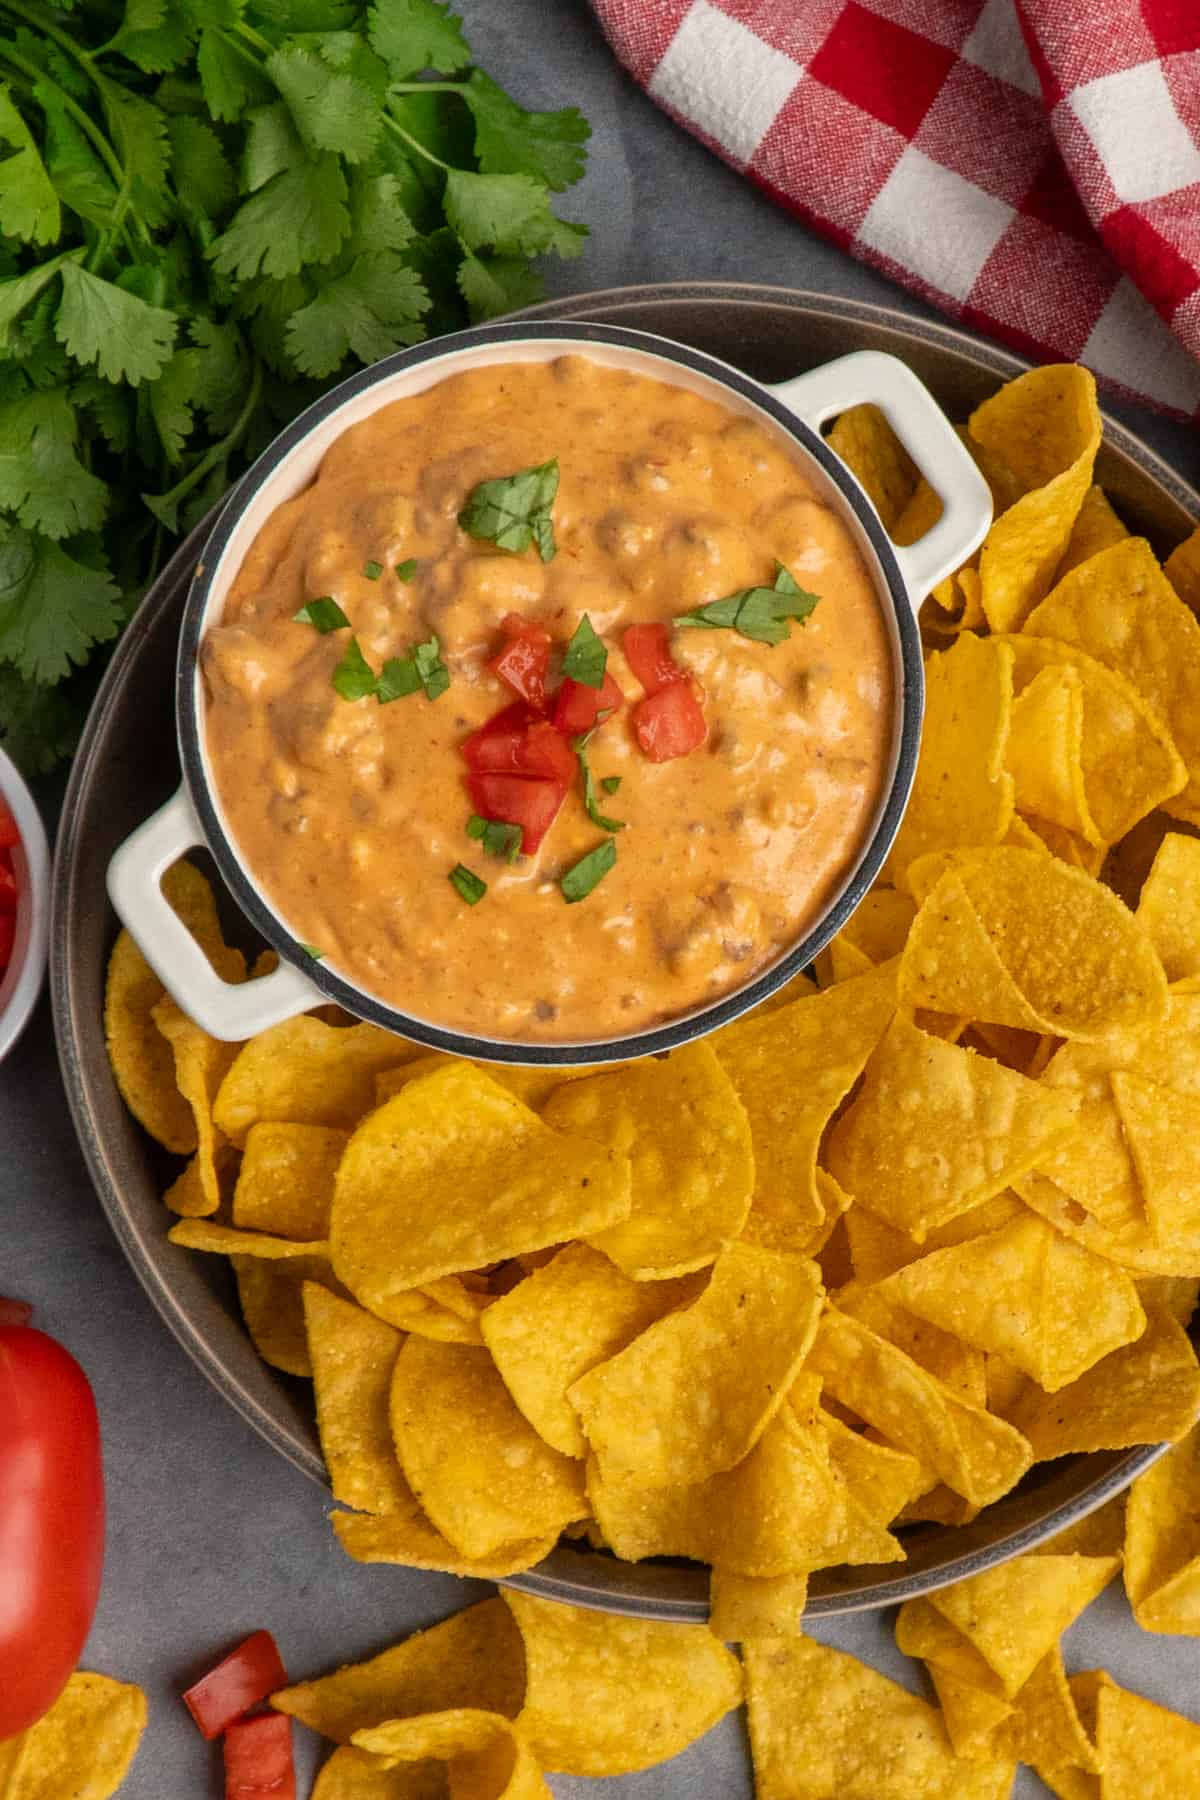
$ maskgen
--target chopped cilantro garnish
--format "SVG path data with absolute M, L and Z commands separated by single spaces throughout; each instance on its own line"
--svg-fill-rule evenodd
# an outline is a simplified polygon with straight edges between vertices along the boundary
M 600 784 L 605 793 L 610 795 L 614 794 L 619 790 L 622 780 L 622 776 L 608 776 L 602 778 Z
M 590 731 L 572 738 L 571 745 L 578 759 L 582 778 L 584 803 L 590 819 L 601 829 L 613 833 L 624 828 L 626 822 L 613 819 L 601 813 L 596 797 L 594 778 L 588 761 L 587 748 L 592 733 Z
M 607 649 L 592 627 L 588 615 L 584 614 L 568 646 L 563 663 L 563 675 L 593 689 L 599 689 L 603 686 L 607 660 Z
M 482 482 L 474 488 L 458 518 L 459 525 L 472 537 L 493 541 L 500 549 L 521 553 L 534 543 L 543 562 L 551 560 L 557 552 L 553 530 L 552 509 L 559 482 L 559 466 L 556 458 L 508 476 Z
M 395 573 L 399 580 L 405 583 L 410 583 L 418 567 L 418 562 L 416 558 L 408 558 L 395 566 Z
M 579 902 L 588 896 L 607 872 L 613 868 L 617 859 L 615 840 L 609 837 L 586 854 L 561 878 L 560 886 L 565 900 L 569 903 Z
M 389 659 L 384 665 L 376 687 L 376 695 L 381 705 L 412 694 L 423 688 L 428 699 L 435 700 L 450 686 L 449 672 L 440 658 L 440 644 L 435 634 L 427 642 L 415 645 L 402 657 Z
M 475 905 L 487 893 L 487 884 L 464 865 L 459 862 L 449 874 L 449 880 L 464 901 L 469 905 Z
M 332 673 L 332 685 L 341 697 L 350 701 L 355 701 L 365 698 L 376 691 L 376 677 L 366 660 L 356 637 L 352 636 L 341 660 Z
M 348 626 L 350 622 L 337 601 L 330 596 L 323 596 L 309 601 L 293 617 L 294 621 L 312 625 L 322 635 Z
M 518 825 L 484 818 L 474 813 L 469 819 L 466 828 L 468 836 L 482 843 L 486 853 L 506 860 L 512 864 L 520 852 L 523 840 L 523 829 Z
M 747 638 L 773 646 L 789 637 L 789 620 L 805 623 L 821 597 L 800 587 L 787 569 L 777 561 L 774 587 L 747 588 L 677 617 L 676 626 L 734 630 Z
M 366 562 L 363 569 L 364 578 L 374 581 L 379 579 L 383 572 L 383 565 L 372 558 Z
M 300 943 L 301 950 L 311 959 L 318 962 L 324 959 L 325 953 L 317 947 L 307 943 Z

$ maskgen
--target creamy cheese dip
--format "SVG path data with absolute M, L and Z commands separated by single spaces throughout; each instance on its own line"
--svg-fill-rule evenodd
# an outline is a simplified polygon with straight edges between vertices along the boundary
M 786 439 L 704 397 L 578 356 L 474 370 L 383 408 L 333 443 L 313 484 L 267 520 L 201 646 L 207 752 L 226 824 L 256 882 L 295 936 L 380 1000 L 445 1027 L 532 1043 L 611 1036 L 649 1027 L 743 984 L 818 918 L 857 857 L 879 801 L 892 733 L 893 679 L 888 637 L 872 582 L 844 523 L 819 497 Z M 546 628 L 561 651 L 586 612 L 627 702 L 590 740 L 594 776 L 622 778 L 601 809 L 624 820 L 614 867 L 581 903 L 566 905 L 558 878 L 606 835 L 589 819 L 576 781 L 538 853 L 507 864 L 470 839 L 462 741 L 514 698 L 484 664 L 502 646 L 504 616 L 515 611 Z M 638 747 L 632 713 L 643 692 L 621 651 L 621 632 L 632 623 L 663 622 L 745 587 L 772 584 L 777 560 L 821 602 L 774 648 L 727 630 L 673 630 L 670 651 L 702 686 L 708 742 L 676 760 L 654 763 Z M 560 464 L 553 561 L 470 538 L 456 522 L 475 485 L 553 459 Z M 373 670 L 436 633 L 451 683 L 441 697 L 343 700 L 331 684 L 351 631 L 321 634 L 292 615 L 317 596 L 336 598 Z M 481 903 L 468 907 L 447 877 L 461 861 L 489 884 Z M 395 571 L 416 559 L 410 581 Z

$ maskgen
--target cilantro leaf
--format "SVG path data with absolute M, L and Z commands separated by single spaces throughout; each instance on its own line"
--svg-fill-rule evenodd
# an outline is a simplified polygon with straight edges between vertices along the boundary
M 138 8 L 130 1 L 124 24 L 110 44 L 111 49 L 120 53 L 147 74 L 163 74 L 178 67 L 191 57 L 198 28 L 180 7 L 173 9 L 168 17 L 166 5 Z M 134 18 L 149 17 L 151 12 L 158 13 L 158 22 L 151 26 L 141 26 L 131 22 Z
M 204 121 L 188 115 L 179 115 L 169 120 L 168 133 L 170 142 L 173 180 L 178 191 L 186 191 L 189 199 L 211 218 L 217 218 L 232 204 L 237 192 L 236 178 L 215 131 Z
M 578 759 L 582 779 L 584 803 L 588 814 L 594 824 L 602 830 L 612 833 L 624 828 L 627 822 L 614 819 L 605 815 L 600 811 L 595 790 L 595 780 L 591 770 L 587 752 L 590 739 L 593 734 L 590 730 L 571 739 L 571 747 Z
M 217 28 L 206 28 L 200 32 L 197 66 L 205 102 L 212 117 L 218 121 L 234 123 L 240 120 L 249 109 L 272 99 L 270 83 L 236 47 Z
M 555 458 L 509 476 L 483 481 L 474 488 L 458 518 L 459 524 L 470 536 L 495 542 L 497 547 L 513 552 L 522 552 L 535 542 L 542 562 L 551 561 L 557 551 L 553 531 L 552 509 L 559 482 L 559 465 Z
M 10 661 L 25 678 L 44 683 L 56 682 L 67 674 L 72 664 L 83 663 L 94 644 L 113 638 L 123 622 L 119 591 L 110 574 L 74 560 L 57 542 L 13 527 L 0 544 L 0 659 Z
M 149 226 L 156 228 L 165 223 L 173 209 L 173 199 L 166 183 L 169 154 L 165 117 L 157 106 L 147 99 L 103 79 L 99 90 L 106 120 L 125 168 L 125 178 L 139 213 Z
M 109 496 L 106 484 L 86 468 L 76 455 L 77 420 L 68 390 L 59 388 L 30 393 L 0 407 L 0 506 L 15 514 L 19 524 L 57 539 L 100 528 L 107 510 Z
M 244 186 L 251 193 L 255 192 L 274 176 L 289 168 L 297 158 L 303 154 L 301 142 L 286 105 L 280 100 L 270 105 L 254 109 L 247 116 L 247 130 L 242 166 Z
M 469 905 L 475 905 L 483 898 L 487 891 L 487 884 L 460 862 L 449 873 L 448 878 L 462 899 Z
M 571 639 L 564 657 L 562 672 L 564 676 L 593 689 L 600 689 L 604 683 L 608 653 L 602 641 L 595 632 L 585 612 Z
M 549 248 L 565 254 L 578 254 L 577 249 L 563 249 L 564 244 L 581 243 L 581 227 L 564 227 L 549 208 L 549 189 L 541 182 L 526 174 L 480 174 L 453 169 L 446 177 L 444 203 L 447 220 L 469 250 L 490 249 L 501 255 L 530 255 Z
M 368 15 L 368 37 L 372 47 L 387 63 L 393 81 L 400 81 L 429 68 L 450 75 L 471 62 L 470 50 L 464 38 L 461 21 L 437 0 L 382 0 L 370 8 Z
M 330 66 L 325 60 L 298 47 L 278 50 L 267 59 L 266 68 L 287 105 L 299 135 L 310 152 L 335 152 L 355 164 L 369 155 L 382 131 L 382 114 L 375 95 L 359 79 Z
M 387 704 L 416 693 L 422 689 L 421 675 L 411 654 L 402 657 L 390 658 L 384 664 L 376 685 L 376 698 L 380 704 Z
M 429 701 L 434 701 L 450 687 L 450 675 L 440 656 L 440 644 L 435 634 L 427 642 L 414 645 L 403 657 L 394 658 L 385 663 L 377 688 L 377 698 L 381 704 L 410 695 L 422 687 Z
M 366 660 L 356 637 L 352 635 L 341 660 L 333 672 L 331 679 L 333 687 L 341 697 L 349 701 L 357 701 L 368 697 L 376 691 L 376 677 Z
M 82 249 L 64 252 L 20 276 L 0 283 L 0 349 L 9 349 L 9 328 L 48 285 L 67 263 L 76 260 L 83 255 Z
M 375 361 L 401 347 L 421 341 L 426 333 L 418 318 L 429 309 L 430 299 L 418 276 L 391 253 L 358 256 L 344 274 L 329 281 L 308 305 L 293 313 L 285 334 L 286 349 L 300 372 L 320 378 L 332 375 L 350 353 L 365 363 Z
M 305 160 L 273 176 L 259 191 L 244 202 L 210 252 L 217 271 L 243 282 L 261 272 L 276 278 L 296 274 L 307 264 L 327 262 L 334 256 L 350 228 L 346 179 L 336 158 L 327 155 Z
M 472 813 L 466 828 L 468 836 L 481 842 L 486 853 L 513 863 L 521 850 L 523 839 L 523 828 L 519 825 L 487 819 Z
M 325 953 L 317 947 L 307 943 L 301 942 L 299 947 L 312 961 L 317 962 L 324 960 Z
M 236 324 L 227 321 L 219 323 L 200 314 L 192 320 L 190 330 L 194 348 L 186 352 L 195 374 L 195 403 L 205 415 L 214 431 L 222 433 L 232 425 L 244 404 L 249 370 L 245 346 Z
M 565 901 L 570 904 L 579 902 L 589 895 L 606 873 L 614 867 L 617 859 L 616 843 L 610 836 L 586 854 L 561 877 L 560 885 Z
M 74 750 L 83 722 L 83 708 L 75 703 L 67 690 L 26 680 L 9 664 L 0 662 L 0 745 L 11 757 L 24 774 L 31 777 L 47 773 Z
M 350 248 L 371 253 L 402 250 L 413 240 L 415 229 L 402 201 L 400 181 L 392 174 L 366 175 L 357 170 L 351 184 L 350 202 L 352 219 Z
M 120 454 L 128 450 L 132 439 L 132 430 L 128 397 L 124 390 L 95 376 L 84 376 L 75 382 L 71 389 L 71 399 L 74 406 L 87 412 L 109 447 Z
M 409 558 L 395 566 L 394 572 L 399 580 L 407 584 L 414 578 L 418 565 L 417 558 Z
M 194 419 L 195 371 L 187 349 L 174 353 L 157 379 L 148 385 L 147 389 L 151 412 L 169 463 L 175 464 L 180 461 L 184 445 L 193 428 Z
M 127 291 L 88 272 L 75 262 L 66 262 L 62 268 L 63 296 L 55 324 L 56 336 L 75 360 L 84 365 L 94 363 L 105 380 L 123 380 L 135 386 L 158 375 L 169 357 L 178 325 L 175 314 L 157 306 L 152 306 Z
M 117 190 L 108 172 L 80 128 L 67 111 L 62 97 L 45 82 L 35 86 L 35 95 L 45 115 L 44 161 L 53 186 L 63 206 L 104 230 L 113 225 L 117 203 Z
M 777 561 L 775 586 L 747 588 L 677 617 L 674 622 L 677 627 L 717 628 L 732 629 L 752 640 L 774 646 L 788 638 L 790 620 L 805 623 L 821 597 L 800 587 L 787 569 Z
M 15 152 L 0 163 L 0 231 L 11 237 L 43 244 L 53 243 L 61 233 L 61 213 L 58 197 L 29 128 L 13 101 L 11 90 L 4 83 L 0 88 L 0 140 Z
M 581 179 L 591 127 L 574 106 L 553 112 L 528 112 L 511 99 L 483 70 L 473 68 L 461 92 L 475 119 L 475 150 L 483 173 L 515 173 L 533 176 L 559 192 Z
M 618 776 L 608 776 L 601 779 L 600 785 L 604 792 L 610 795 L 616 793 L 620 788 L 622 781 L 622 777 Z
M 458 269 L 457 282 L 470 310 L 472 323 L 483 322 L 536 302 L 542 298 L 544 289 L 541 279 L 522 257 L 479 257 L 467 251 Z
M 293 621 L 310 624 L 322 635 L 349 626 L 350 622 L 338 602 L 332 596 L 322 596 L 307 602 L 293 617 Z
M 383 573 L 383 565 L 376 560 L 370 559 L 364 564 L 363 574 L 366 579 L 377 581 Z

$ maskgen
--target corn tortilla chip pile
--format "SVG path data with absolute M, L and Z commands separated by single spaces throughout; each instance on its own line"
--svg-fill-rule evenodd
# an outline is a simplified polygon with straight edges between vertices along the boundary
M 107 1800 L 118 1791 L 135 1757 L 149 1716 L 146 1697 L 140 1688 L 93 1672 L 75 1671 L 47 1714 L 22 1734 L 0 1743 L 0 1800 Z

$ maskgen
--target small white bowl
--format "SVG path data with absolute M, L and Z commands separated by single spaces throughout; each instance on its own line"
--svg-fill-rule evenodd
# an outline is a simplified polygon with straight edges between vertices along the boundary
M 28 786 L 10 758 L 0 749 L 0 796 L 12 812 L 21 840 L 12 852 L 18 887 L 15 940 L 11 959 L 0 980 L 0 1062 L 12 1049 L 30 1017 L 40 993 L 46 970 L 51 893 L 50 880 L 50 853 L 44 826 Z

